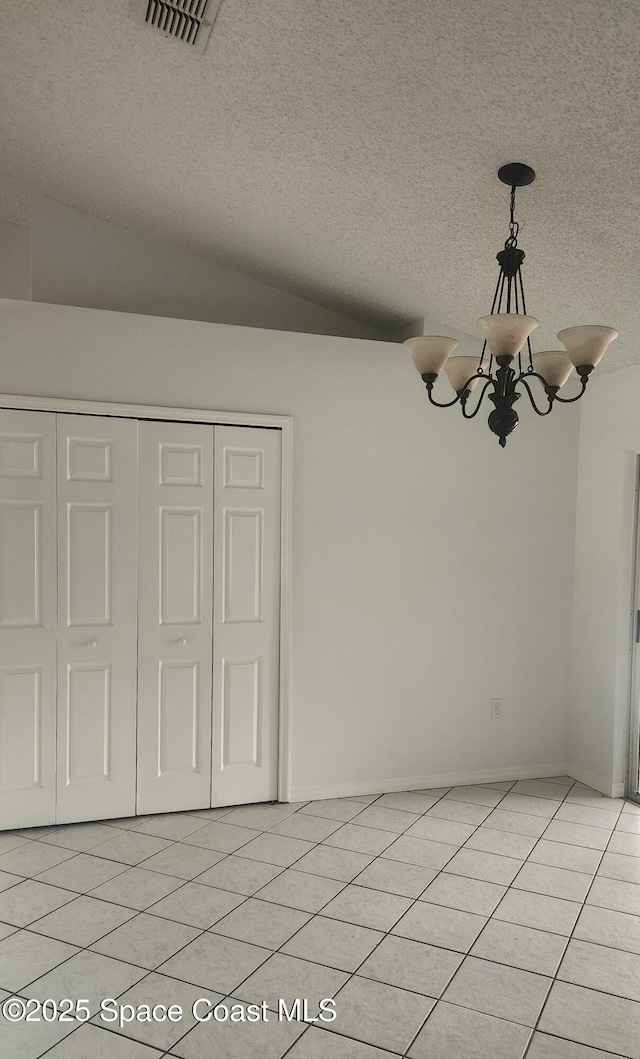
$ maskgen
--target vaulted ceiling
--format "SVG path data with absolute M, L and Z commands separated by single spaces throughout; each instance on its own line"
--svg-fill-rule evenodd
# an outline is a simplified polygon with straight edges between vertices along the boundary
M 0 216 L 25 224 L 29 188 L 126 226 L 178 241 L 242 271 L 391 330 L 420 315 L 477 334 L 476 318 L 488 312 L 496 276 L 495 255 L 507 236 L 508 190 L 496 180 L 502 163 L 521 159 L 537 169 L 537 181 L 517 197 L 529 313 L 540 319 L 536 348 L 558 348 L 555 331 L 578 322 L 617 325 L 622 335 L 608 356 L 610 368 L 640 360 L 640 61 L 640 0 L 265 0 L 223 0 L 204 54 L 130 22 L 128 0 L 3 0 L 0 10 Z

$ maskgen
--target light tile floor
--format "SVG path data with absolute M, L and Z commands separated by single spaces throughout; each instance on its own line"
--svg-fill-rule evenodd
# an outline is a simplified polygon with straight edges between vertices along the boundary
M 283 1059 L 524 1059 L 640 1059 L 640 805 L 605 798 L 567 776 L 285 805 L 249 806 L 0 833 L 0 1003 L 13 996 L 27 1000 L 37 1021 L 11 1023 L 0 1016 L 0 1055 L 5 1059 L 162 1059 Z M 174 1006 L 172 1019 L 118 1023 L 98 1007 L 104 997 L 141 1016 L 145 1005 Z M 52 1002 L 38 1010 L 35 1000 L 88 1002 L 92 1021 L 50 1021 Z M 196 1021 L 191 1008 L 200 997 L 199 1013 L 233 1011 L 238 1021 Z M 277 1019 L 280 998 L 290 1007 L 297 997 L 307 1001 L 297 1020 Z M 265 1001 L 267 1021 L 239 1020 Z M 336 1021 L 311 1020 L 330 1011 L 325 1000 L 335 997 Z

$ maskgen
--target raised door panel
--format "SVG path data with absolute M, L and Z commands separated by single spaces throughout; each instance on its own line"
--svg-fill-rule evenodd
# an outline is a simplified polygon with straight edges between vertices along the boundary
M 139 506 L 140 540 L 138 727 L 138 781 L 137 812 L 148 813 L 203 807 L 210 805 L 211 759 L 212 582 L 213 578 L 213 426 L 150 421 L 140 424 L 140 473 Z
M 135 811 L 135 776 L 137 621 L 137 422 L 109 417 L 59 415 L 58 420 L 59 653 L 58 690 L 58 822 L 132 815 Z
M 56 588 L 55 447 L 55 414 L 23 411 L 0 411 L 0 829 L 51 824 L 55 819 Z
M 215 427 L 215 522 L 214 547 L 216 578 L 214 585 L 213 806 L 277 799 L 279 670 L 281 441 L 277 429 Z

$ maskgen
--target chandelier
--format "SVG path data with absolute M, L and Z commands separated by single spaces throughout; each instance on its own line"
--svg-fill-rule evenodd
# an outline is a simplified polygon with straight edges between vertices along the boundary
M 498 436 L 500 446 L 505 447 L 507 437 L 518 425 L 519 418 L 514 405 L 521 395 L 520 389 L 527 393 L 534 411 L 541 416 L 548 415 L 556 403 L 575 403 L 584 393 L 590 376 L 611 342 L 618 336 L 618 330 L 600 325 L 573 326 L 560 331 L 557 336 L 566 349 L 532 353 L 530 337 L 539 320 L 527 315 L 521 267 L 525 254 L 518 246 L 519 225 L 514 216 L 516 188 L 531 184 L 535 178 L 535 171 L 523 163 L 511 163 L 500 167 L 498 178 L 511 188 L 509 234 L 502 249 L 497 255 L 499 273 L 490 314 L 479 319 L 485 337 L 480 357 L 450 355 L 459 343 L 445 336 L 422 336 L 408 339 L 404 344 L 410 348 L 415 365 L 425 384 L 430 402 L 437 407 L 449 407 L 459 403 L 465 420 L 477 416 L 486 393 L 494 406 L 488 417 L 489 428 Z M 442 403 L 433 398 L 434 385 L 443 367 L 456 394 L 452 400 Z M 559 390 L 568 380 L 575 366 L 582 387 L 575 397 L 559 397 Z M 542 408 L 537 405 L 532 387 L 533 379 L 541 385 Z M 469 403 L 469 396 L 479 382 L 482 386 L 473 409 Z

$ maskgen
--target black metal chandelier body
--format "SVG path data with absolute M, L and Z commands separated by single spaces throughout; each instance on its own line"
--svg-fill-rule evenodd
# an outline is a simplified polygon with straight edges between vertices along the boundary
M 499 274 L 489 316 L 480 319 L 486 335 L 477 365 L 472 357 L 448 357 L 458 343 L 443 336 L 423 336 L 406 340 L 424 382 L 431 404 L 443 408 L 459 404 L 465 419 L 472 419 L 479 413 L 486 394 L 494 406 L 488 417 L 488 424 L 502 448 L 518 424 L 519 417 L 514 405 L 525 391 L 537 416 L 548 416 L 557 402 L 567 404 L 577 402 L 584 393 L 590 376 L 611 341 L 619 335 L 615 329 L 601 325 L 586 325 L 568 328 L 557 334 L 566 349 L 532 354 L 530 334 L 539 322 L 527 314 L 521 267 L 526 254 L 518 245 L 519 224 L 515 219 L 515 188 L 531 184 L 536 177 L 533 169 L 521 163 L 511 163 L 498 170 L 499 180 L 511 187 L 509 233 L 502 250 L 497 255 Z M 456 393 L 451 401 L 439 402 L 433 396 L 434 385 L 443 366 Z M 574 397 L 559 397 L 559 390 L 569 377 L 574 366 L 580 379 L 581 389 Z M 534 379 L 541 385 L 541 395 L 547 402 L 539 407 L 531 384 Z M 469 399 L 477 384 L 481 388 L 471 410 Z M 488 346 L 490 354 L 488 364 L 485 355 Z

